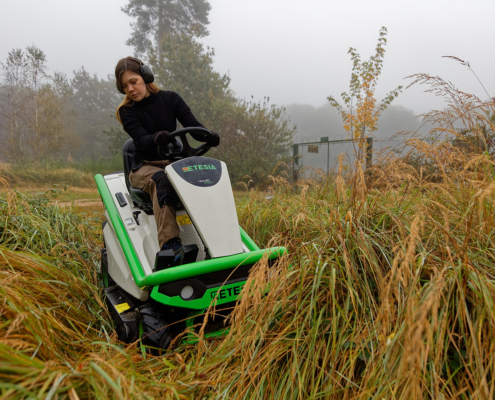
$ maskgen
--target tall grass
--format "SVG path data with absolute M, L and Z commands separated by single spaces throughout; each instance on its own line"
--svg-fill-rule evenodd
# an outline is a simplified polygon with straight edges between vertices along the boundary
M 495 394 L 494 372 L 495 306 L 495 236 L 493 158 L 488 154 L 468 154 L 440 143 L 430 145 L 416 138 L 410 142 L 418 155 L 428 161 L 428 168 L 415 168 L 401 158 L 385 160 L 365 174 L 358 167 L 349 181 L 339 175 L 335 181 L 299 182 L 302 189 L 297 196 L 282 180 L 273 178 L 274 184 L 281 184 L 273 199 L 254 194 L 238 208 L 241 224 L 261 243 L 267 245 L 272 241 L 288 245 L 291 255 L 277 266 L 278 278 L 272 281 L 267 296 L 259 297 L 268 273 L 261 264 L 247 286 L 240 305 L 235 311 L 231 333 L 206 360 L 199 371 L 220 383 L 215 396 L 225 398 L 399 398 L 477 398 L 492 399 Z M 444 123 L 444 133 L 456 134 L 451 120 L 462 118 L 469 128 L 484 125 L 494 130 L 490 117 L 495 110 L 495 101 L 482 102 L 467 96 L 459 96 L 456 108 L 426 115 Z
M 296 189 L 280 178 L 272 177 L 272 198 L 253 191 L 238 201 L 239 222 L 260 246 L 286 245 L 290 253 L 269 269 L 265 259 L 256 266 L 232 315 L 231 330 L 225 338 L 213 340 L 200 337 L 196 345 L 175 344 L 165 356 L 143 358 L 134 345 L 124 346 L 116 340 L 95 281 L 98 249 L 101 243 L 98 218 L 55 208 L 36 198 L 27 198 L 11 190 L 0 204 L 0 394 L 6 398 L 104 398 L 339 399 L 472 399 L 492 399 L 495 395 L 495 353 L 495 181 L 492 172 L 494 161 L 490 154 L 473 154 L 416 139 L 409 143 L 415 146 L 416 155 L 428 161 L 427 169 L 422 163 L 414 165 L 401 158 L 385 160 L 370 171 L 355 170 L 351 180 L 340 174 L 333 180 L 299 182 Z M 489 124 L 489 114 L 475 113 L 476 123 Z M 210 308 L 207 316 L 214 319 L 215 309 Z M 494 102 L 485 102 L 483 106 L 495 108 Z
M 0 198 L 0 395 L 1 399 L 61 399 L 158 398 L 177 397 L 179 392 L 166 378 L 168 374 L 180 371 L 173 356 L 168 359 L 143 359 L 135 346 L 125 347 L 117 342 L 101 293 L 96 284 L 96 273 L 100 244 L 100 232 L 101 216 L 75 214 L 69 210 L 48 205 L 43 196 L 28 197 L 9 189 L 6 198 Z M 153 375 L 152 369 L 158 369 L 160 376 Z
M 436 189 L 411 190 L 410 194 L 372 191 L 353 206 L 338 199 L 337 192 L 324 186 L 306 191 L 302 199 L 282 191 L 269 202 L 255 196 L 241 208 L 241 219 L 258 240 L 267 244 L 270 236 L 287 244 L 293 257 L 283 262 L 279 269 L 280 278 L 273 283 L 267 296 L 257 301 L 255 296 L 244 298 L 245 305 L 236 310 L 236 322 L 230 336 L 215 353 L 225 355 L 207 369 L 217 379 L 229 375 L 229 383 L 222 386 L 222 393 L 233 398 L 405 398 L 493 398 L 494 388 L 492 377 L 494 365 L 493 343 L 495 339 L 493 297 L 495 290 L 493 198 L 488 184 L 486 191 L 468 189 L 462 194 L 452 196 Z

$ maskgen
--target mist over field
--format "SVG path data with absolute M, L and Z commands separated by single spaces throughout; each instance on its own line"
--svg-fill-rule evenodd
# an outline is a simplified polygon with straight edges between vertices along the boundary
M 398 85 L 406 86 L 413 80 L 404 78 L 412 74 L 424 72 L 452 81 L 463 91 L 486 97 L 481 85 L 469 70 L 441 56 L 450 55 L 469 61 L 490 96 L 495 92 L 495 81 L 491 72 L 495 64 L 495 57 L 486 44 L 495 39 L 489 18 L 495 11 L 494 2 L 478 0 L 467 4 L 461 1 L 421 1 L 408 5 L 388 1 L 341 3 L 312 0 L 304 4 L 294 1 L 255 1 L 247 3 L 218 0 L 212 0 L 205 34 L 198 37 L 197 42 L 216 50 L 211 57 L 211 68 L 230 79 L 229 88 L 238 99 L 258 102 L 267 96 L 274 105 L 287 107 L 287 116 L 296 127 L 295 140 L 325 136 L 341 136 L 345 133 L 334 109 L 328 108 L 327 96 L 337 96 L 348 89 L 352 65 L 347 50 L 355 47 L 365 60 L 373 53 L 379 28 L 385 25 L 389 31 L 384 67 L 376 93 L 379 99 Z M 13 18 L 7 18 L 1 26 L 0 60 L 4 63 L 10 50 L 35 45 L 46 54 L 47 74 L 52 75 L 57 71 L 64 73 L 70 82 L 84 69 L 92 79 L 107 80 L 119 58 L 135 53 L 133 45 L 127 45 L 136 19 L 120 10 L 127 4 L 125 0 L 79 2 L 50 0 L 42 3 L 30 0 L 4 3 L 4 15 L 14 15 L 22 9 L 24 21 L 21 25 Z M 113 86 L 110 78 L 104 99 L 93 90 L 81 95 L 89 98 L 76 100 L 78 109 L 85 100 L 84 111 L 78 110 L 80 122 L 73 124 L 71 132 L 83 146 L 70 153 L 85 156 L 108 156 L 109 141 L 102 131 L 117 126 L 110 116 L 120 98 L 117 93 L 111 93 Z M 390 109 L 384 112 L 378 124 L 377 137 L 390 137 L 399 130 L 414 129 L 420 125 L 420 121 L 411 117 L 446 106 L 443 100 L 423 92 L 424 88 L 415 86 L 402 92 Z M 222 133 L 222 125 L 214 128 Z M 148 58 L 144 52 L 141 57 Z

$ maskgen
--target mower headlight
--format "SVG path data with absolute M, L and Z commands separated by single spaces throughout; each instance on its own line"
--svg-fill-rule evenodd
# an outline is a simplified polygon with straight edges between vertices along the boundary
M 183 287 L 181 291 L 181 298 L 185 300 L 191 299 L 190 298 L 193 296 L 194 292 L 194 288 L 192 286 L 188 285 L 188 286 Z

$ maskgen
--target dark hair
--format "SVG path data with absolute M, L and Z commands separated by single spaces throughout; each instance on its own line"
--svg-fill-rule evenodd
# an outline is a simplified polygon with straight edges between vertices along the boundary
M 122 83 L 122 76 L 126 71 L 130 71 L 135 73 L 141 75 L 141 66 L 145 64 L 141 61 L 133 57 L 127 57 L 120 60 L 119 61 L 116 66 L 115 71 L 116 84 L 117 88 L 120 92 L 123 92 Z M 117 108 L 115 116 L 120 123 L 122 123 L 119 112 L 120 108 L 127 105 L 134 105 L 134 100 L 127 95 L 126 95 L 123 101 Z M 151 93 L 158 93 L 160 89 L 153 83 L 148 83 L 146 86 Z

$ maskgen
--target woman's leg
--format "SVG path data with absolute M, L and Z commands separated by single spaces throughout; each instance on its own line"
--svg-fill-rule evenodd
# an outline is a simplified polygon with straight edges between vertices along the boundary
M 176 220 L 176 210 L 178 197 L 174 189 L 164 172 L 165 162 L 163 166 L 145 164 L 140 168 L 129 175 L 129 180 L 132 186 L 140 189 L 150 194 L 152 200 L 155 219 L 157 224 L 159 247 L 162 248 L 164 244 L 175 238 L 180 240 L 180 229 Z

